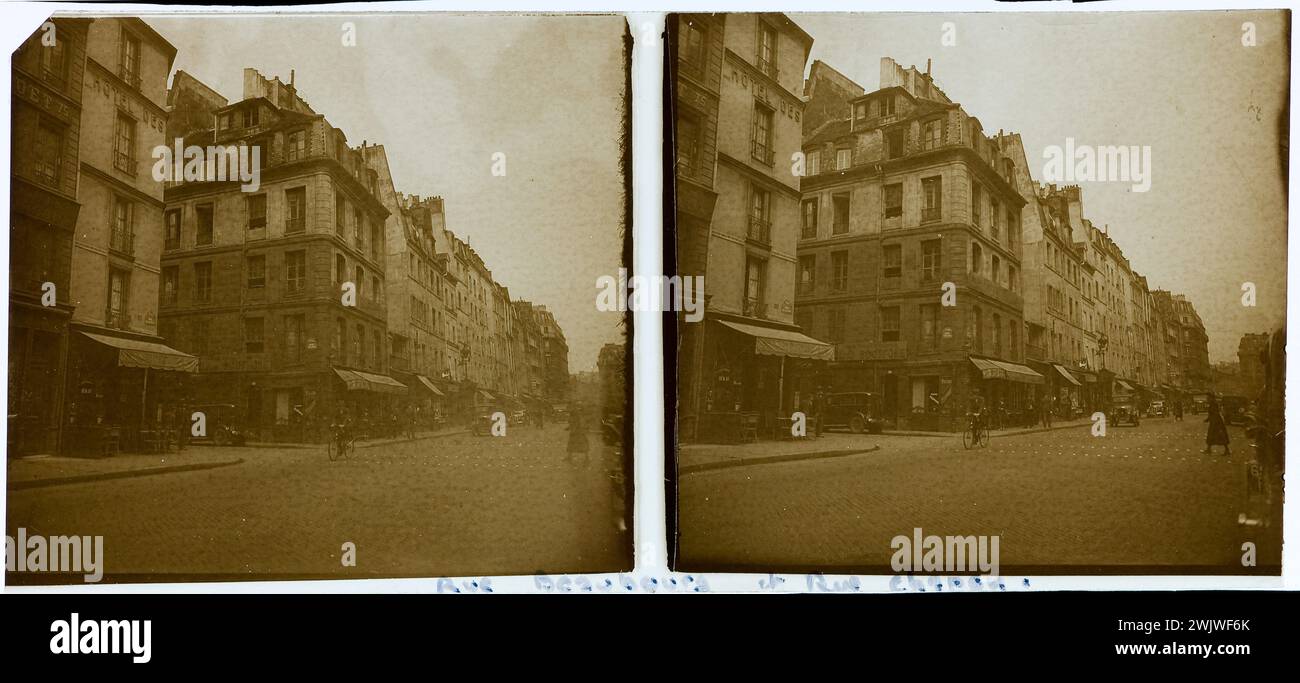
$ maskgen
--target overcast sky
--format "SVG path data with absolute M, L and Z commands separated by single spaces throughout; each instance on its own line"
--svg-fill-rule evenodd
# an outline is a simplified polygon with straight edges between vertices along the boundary
M 1288 63 L 1284 17 L 1280 12 L 1080 13 L 1046 14 L 795 14 L 790 16 L 815 39 L 809 63 L 819 58 L 870 91 L 878 87 L 881 56 L 923 69 L 930 58 L 936 84 L 994 135 L 999 129 L 1022 134 L 1034 178 L 1043 181 L 1043 148 L 1074 138 L 1078 145 L 1134 145 L 1151 147 L 1152 185 L 1147 193 L 1131 193 L 1129 183 L 1081 182 L 1084 215 L 1099 227 L 1109 224 L 1109 233 L 1150 286 L 1187 294 L 1206 323 L 1211 361 L 1234 360 L 1242 333 L 1267 331 L 1285 322 L 1286 208 L 1278 123 L 1287 101 Z M 1257 307 L 1241 305 L 1243 281 L 1257 284 Z M 1256 47 L 1242 46 L 1243 21 L 1255 23 Z M 941 46 L 945 21 L 955 28 L 956 46 Z
M 449 227 L 473 246 L 512 297 L 548 306 L 568 338 L 570 371 L 593 370 L 601 345 L 622 340 L 618 314 L 595 310 L 596 278 L 616 273 L 620 264 L 623 187 L 619 171 L 624 79 L 623 17 L 406 15 L 194 18 L 146 16 L 146 20 L 179 49 L 175 64 L 235 102 L 242 98 L 242 69 L 248 66 L 287 82 L 292 68 L 299 94 L 357 147 L 363 140 L 384 145 L 398 192 L 445 197 Z M 495 178 L 491 172 L 494 152 L 505 153 L 507 176 Z M 342 45 L 344 21 L 356 24 L 356 46 Z

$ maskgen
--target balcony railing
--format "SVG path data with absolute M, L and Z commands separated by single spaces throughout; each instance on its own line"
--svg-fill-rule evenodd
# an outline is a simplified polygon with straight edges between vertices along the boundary
M 299 217 L 286 219 L 285 226 L 285 230 L 287 234 L 292 233 L 300 233 L 305 231 L 305 217 Z
M 761 58 L 757 60 L 757 67 L 759 71 L 768 76 L 774 80 L 779 80 L 779 69 L 774 61 L 762 59 Z
M 766 307 L 761 299 L 750 298 L 746 298 L 743 303 L 742 315 L 763 318 Z
M 111 251 L 127 256 L 133 255 L 133 233 L 119 230 L 112 230 L 110 233 L 110 241 L 109 246 Z
M 941 219 L 941 207 L 928 207 L 922 209 L 922 222 L 937 221 Z
M 129 329 L 129 315 L 124 311 L 114 311 L 110 310 L 107 315 L 106 323 L 109 328 L 125 330 Z
M 117 150 L 114 154 L 114 168 L 118 170 L 133 176 L 137 175 L 137 170 L 138 164 L 135 158 L 131 154 Z
M 772 165 L 774 162 L 774 151 L 765 141 L 755 140 L 752 143 L 752 155 L 754 159 L 766 165 Z
M 747 236 L 749 240 L 760 243 L 765 245 L 770 244 L 770 239 L 771 225 L 770 221 L 764 220 L 755 216 L 751 216 L 749 222 L 748 232 Z

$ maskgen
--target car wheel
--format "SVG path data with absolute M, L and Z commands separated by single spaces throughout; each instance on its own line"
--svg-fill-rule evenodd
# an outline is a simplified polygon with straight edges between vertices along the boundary
M 850 420 L 849 426 L 851 431 L 856 434 L 861 434 L 864 430 L 864 422 L 862 418 L 856 416 Z

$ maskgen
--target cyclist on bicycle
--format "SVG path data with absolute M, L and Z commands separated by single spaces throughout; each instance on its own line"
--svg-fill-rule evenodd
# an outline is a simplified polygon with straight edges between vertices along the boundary
M 985 403 L 984 398 L 978 391 L 971 397 L 970 410 L 970 424 L 972 432 L 977 435 L 981 433 L 986 428 L 985 421 Z
M 337 410 L 331 425 L 332 435 L 336 447 L 342 452 L 347 444 L 351 439 L 351 434 L 353 422 L 352 416 L 346 406 L 340 405 Z

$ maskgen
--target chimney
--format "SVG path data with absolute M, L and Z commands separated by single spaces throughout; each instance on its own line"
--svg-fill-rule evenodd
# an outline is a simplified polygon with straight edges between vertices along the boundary
M 291 88 L 293 88 L 295 84 L 295 70 L 291 68 L 290 80 L 289 84 Z
M 926 74 L 927 78 L 931 78 L 931 64 L 932 60 L 929 58 L 927 58 L 927 63 Z

